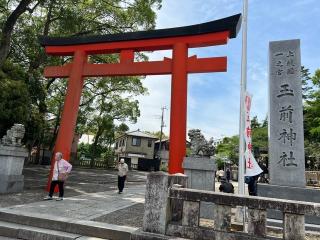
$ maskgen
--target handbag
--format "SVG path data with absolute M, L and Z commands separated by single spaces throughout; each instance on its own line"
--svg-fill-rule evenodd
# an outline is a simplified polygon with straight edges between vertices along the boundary
M 58 181 L 60 181 L 64 182 L 67 178 L 67 174 L 65 173 L 60 173 L 59 170 L 58 162 L 57 162 L 58 176 Z
M 245 183 L 248 184 L 250 183 L 251 179 L 251 177 L 249 176 L 245 176 Z

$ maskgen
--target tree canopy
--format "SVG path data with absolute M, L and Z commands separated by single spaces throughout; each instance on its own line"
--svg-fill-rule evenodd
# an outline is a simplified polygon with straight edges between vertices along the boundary
M 305 154 L 307 163 L 307 167 L 311 169 L 320 169 L 320 69 L 317 69 L 312 77 L 309 76 L 308 81 L 303 85 L 308 85 L 305 91 L 304 114 L 304 124 L 305 146 Z
M 156 16 L 155 10 L 161 8 L 161 0 L 135 0 L 131 1 L 119 0 L 32 0 L 0 0 L 0 7 L 0 101 L 0 135 L 4 134 L 7 129 L 14 123 L 23 123 L 26 127 L 26 133 L 25 141 L 30 148 L 49 146 L 52 150 L 58 129 L 68 80 L 58 78 L 46 79 L 42 75 L 44 67 L 48 65 L 61 65 L 69 62 L 72 57 L 57 57 L 47 56 L 38 41 L 38 36 L 72 36 L 100 34 L 107 34 L 154 29 Z M 89 132 L 95 135 L 95 144 L 110 144 L 117 128 L 115 120 L 135 122 L 140 115 L 139 102 L 132 97 L 148 93 L 141 81 L 141 77 L 107 77 L 103 78 L 91 78 L 85 80 L 77 124 L 77 131 L 80 135 L 85 132 Z M 113 63 L 118 61 L 118 54 L 90 56 L 89 61 L 97 63 Z M 144 54 L 136 54 L 137 60 L 146 59 Z

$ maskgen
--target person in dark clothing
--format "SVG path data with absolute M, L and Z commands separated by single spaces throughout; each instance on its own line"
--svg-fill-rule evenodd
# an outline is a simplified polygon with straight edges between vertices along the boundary
M 234 186 L 229 182 L 227 182 L 225 178 L 221 178 L 221 185 L 219 186 L 219 190 L 220 192 L 229 193 L 234 193 Z
M 121 194 L 123 191 L 126 179 L 126 178 L 128 171 L 128 165 L 126 164 L 124 159 L 123 158 L 121 159 L 120 160 L 118 164 L 118 189 L 119 189 L 118 193 Z
M 226 171 L 226 178 L 227 182 L 230 182 L 231 176 L 231 172 L 229 168 L 227 168 Z
M 249 184 L 248 185 L 248 189 L 249 195 L 253 196 L 257 196 L 257 180 L 259 175 L 255 176 L 246 176 L 245 183 Z

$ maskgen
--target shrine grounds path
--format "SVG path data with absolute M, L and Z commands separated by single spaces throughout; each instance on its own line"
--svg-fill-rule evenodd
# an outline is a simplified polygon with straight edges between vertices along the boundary
M 117 172 L 112 169 L 91 169 L 75 167 L 70 175 L 65 186 L 65 199 L 62 201 L 42 201 L 43 197 L 47 196 L 46 187 L 47 179 L 49 171 L 49 166 L 38 166 L 28 166 L 24 168 L 25 186 L 23 192 L 19 193 L 0 194 L 0 211 L 35 216 L 42 216 L 53 219 L 61 217 L 76 220 L 83 220 L 111 224 L 136 228 L 142 227 L 144 207 L 145 185 L 148 172 L 136 171 L 129 171 L 125 188 L 123 194 L 117 194 Z M 320 239 L 319 235 L 314 236 L 310 235 L 305 239 Z M 238 186 L 237 182 L 232 182 L 236 193 Z M 220 183 L 216 181 L 216 191 L 218 191 Z M 204 221 L 202 224 L 210 226 L 211 223 Z M 274 236 L 282 235 L 275 231 Z M 0 239 L 7 239 L 1 236 Z
M 19 193 L 0 194 L 0 209 L 6 209 L 28 213 L 37 213 L 86 220 L 97 221 L 119 225 L 125 225 L 133 227 L 141 227 L 144 208 L 144 196 L 146 179 L 148 172 L 138 171 L 129 171 L 125 188 L 123 194 L 117 194 L 117 174 L 116 170 L 110 169 L 94 169 L 74 167 L 65 185 L 65 198 L 63 202 L 49 201 L 41 201 L 47 194 L 46 190 L 47 179 L 49 172 L 49 166 L 32 165 L 24 168 L 23 173 L 25 180 L 25 184 L 23 192 Z M 216 192 L 220 184 L 216 183 Z M 237 183 L 233 183 L 235 187 L 237 191 Z
M 79 195 L 85 195 L 98 192 L 113 191 L 116 195 L 117 185 L 117 174 L 116 170 L 110 169 L 95 169 L 74 167 L 65 185 L 65 199 Z M 20 193 L 0 194 L 0 208 L 16 205 L 31 203 L 41 201 L 43 197 L 47 196 L 46 187 L 50 166 L 31 165 L 31 166 L 24 167 L 23 173 L 25 181 L 24 187 L 24 191 Z M 149 172 L 129 171 L 128 178 L 128 182 L 126 182 L 126 188 L 138 187 L 144 190 L 145 188 L 146 177 Z
M 41 201 L 47 195 L 46 188 L 47 179 L 49 171 L 49 166 L 29 166 L 24 168 L 23 173 L 25 180 L 25 184 L 23 192 L 19 193 L 0 194 L 0 209 L 8 209 L 28 213 L 38 213 L 85 220 L 98 221 L 121 225 L 126 225 L 134 227 L 142 227 L 143 207 L 146 177 L 149 172 L 129 171 L 125 188 L 123 194 L 117 194 L 117 173 L 115 170 L 76 168 L 73 169 L 65 185 L 65 196 L 64 201 L 59 202 L 55 201 Z

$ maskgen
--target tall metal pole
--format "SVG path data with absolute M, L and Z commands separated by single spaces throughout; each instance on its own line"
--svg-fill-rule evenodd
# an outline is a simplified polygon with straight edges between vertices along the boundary
M 244 101 L 246 89 L 247 81 L 247 26 L 248 4 L 248 0 L 243 0 L 242 27 L 242 48 L 241 71 L 240 95 L 240 109 L 239 132 L 239 156 L 238 179 L 238 193 L 243 196 L 245 193 L 244 175 L 245 173 L 245 162 L 244 158 L 245 142 L 244 136 L 245 126 Z M 238 209 L 236 216 L 237 221 L 242 222 L 243 224 L 244 231 L 246 231 L 245 216 L 246 215 L 244 206 Z
M 244 0 L 243 5 L 242 28 L 242 54 L 241 69 L 240 100 L 240 110 L 239 133 L 239 152 L 238 185 L 238 193 L 243 195 L 245 192 L 244 175 L 245 171 L 244 150 L 245 139 L 244 138 L 245 125 L 244 102 L 245 95 L 247 82 L 247 24 L 248 4 L 248 0 Z

